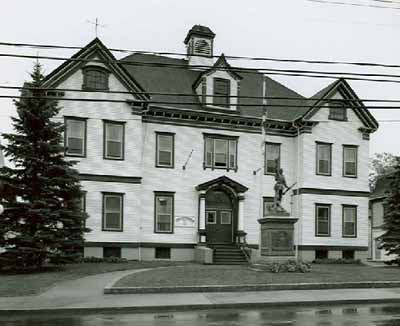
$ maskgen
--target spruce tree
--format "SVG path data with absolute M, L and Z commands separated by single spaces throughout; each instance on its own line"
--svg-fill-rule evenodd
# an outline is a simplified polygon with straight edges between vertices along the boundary
M 388 254 L 393 254 L 397 255 L 397 258 L 400 257 L 400 158 L 396 157 L 394 168 L 394 172 L 389 177 L 391 180 L 390 185 L 390 189 L 386 198 L 383 204 L 385 208 L 384 211 L 384 219 L 383 228 L 385 232 L 380 238 L 381 242 L 380 248 L 386 249 Z
M 62 143 L 64 128 L 62 123 L 54 121 L 60 109 L 57 102 L 46 97 L 46 92 L 41 87 L 43 78 L 41 66 L 37 62 L 31 74 L 32 82 L 28 83 L 29 91 L 23 91 L 21 99 L 14 101 L 17 111 L 17 117 L 12 118 L 14 133 L 2 134 L 6 141 L 2 148 L 5 155 L 14 166 L 0 168 L 0 179 L 2 184 L 2 190 L 0 194 L 0 203 L 5 207 L 5 211 L 0 217 L 0 246 L 7 250 L 0 255 L 0 268 L 22 270 L 39 268 L 49 260 L 56 263 L 65 263 L 74 261 L 80 256 L 83 243 L 84 221 L 86 214 L 81 211 L 80 202 L 82 194 L 77 171 L 72 168 L 75 162 L 65 161 Z

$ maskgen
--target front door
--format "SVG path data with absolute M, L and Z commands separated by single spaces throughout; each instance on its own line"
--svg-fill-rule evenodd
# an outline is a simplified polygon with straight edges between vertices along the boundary
M 233 213 L 231 200 L 225 192 L 221 191 L 213 191 L 206 196 L 206 221 L 207 243 L 233 243 Z

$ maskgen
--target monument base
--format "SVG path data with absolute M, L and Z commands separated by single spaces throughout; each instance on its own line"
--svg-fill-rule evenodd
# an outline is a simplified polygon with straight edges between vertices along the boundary
M 268 216 L 258 220 L 261 228 L 261 239 L 259 249 L 259 254 L 257 258 L 263 260 L 266 258 L 271 261 L 294 259 L 295 257 L 294 242 L 294 225 L 298 219 L 290 216 L 287 214 L 278 214 L 274 216 Z

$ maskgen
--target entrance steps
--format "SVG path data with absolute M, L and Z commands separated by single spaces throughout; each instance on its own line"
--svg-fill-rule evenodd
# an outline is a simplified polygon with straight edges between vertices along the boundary
M 213 264 L 220 265 L 247 265 L 248 263 L 246 257 L 240 248 L 235 244 L 224 243 L 218 244 L 219 243 L 207 244 L 213 251 Z

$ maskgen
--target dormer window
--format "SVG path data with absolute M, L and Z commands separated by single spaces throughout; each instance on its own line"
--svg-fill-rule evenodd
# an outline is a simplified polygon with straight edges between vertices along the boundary
M 331 120 L 347 121 L 347 115 L 346 108 L 343 102 L 339 101 L 333 101 L 328 103 L 329 109 L 329 114 L 328 118 Z
M 213 103 L 215 106 L 219 106 L 227 108 L 231 107 L 230 106 L 230 80 L 226 79 L 218 78 L 214 78 L 214 82 Z
M 107 70 L 101 67 L 95 66 L 91 66 L 89 67 L 85 67 L 83 70 L 83 84 L 82 88 L 84 89 L 95 90 L 107 90 L 109 89 L 108 84 L 109 74 Z

